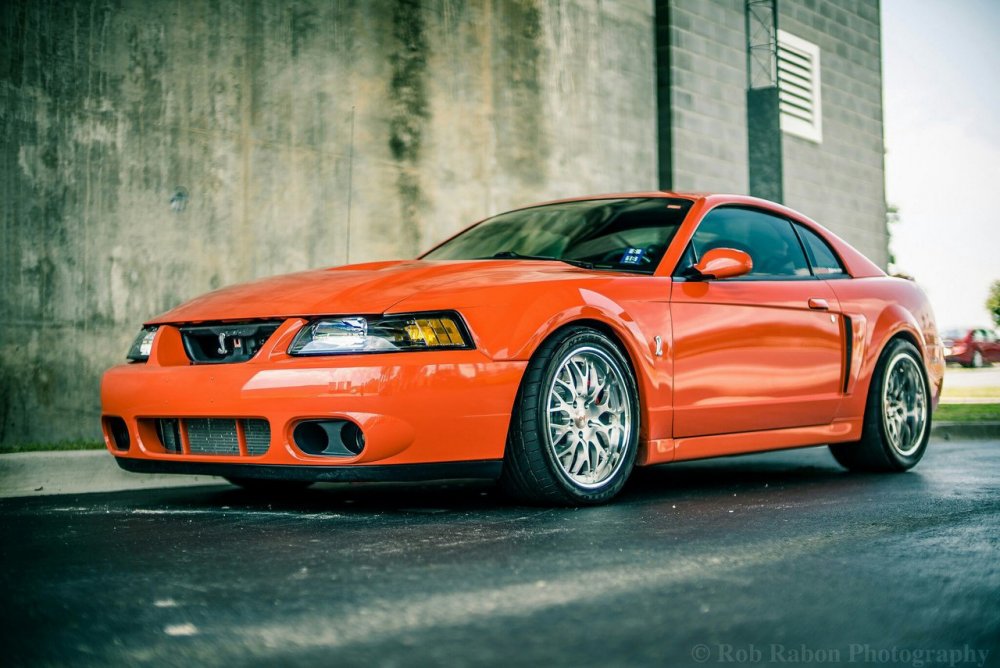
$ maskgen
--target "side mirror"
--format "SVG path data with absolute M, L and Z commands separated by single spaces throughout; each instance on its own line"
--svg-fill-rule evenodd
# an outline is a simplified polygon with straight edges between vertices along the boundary
M 690 272 L 695 277 L 702 279 L 721 279 L 737 277 L 750 273 L 753 268 L 753 261 L 750 255 L 743 251 L 730 248 L 716 248 L 708 251 L 704 254 L 698 263 L 690 267 Z

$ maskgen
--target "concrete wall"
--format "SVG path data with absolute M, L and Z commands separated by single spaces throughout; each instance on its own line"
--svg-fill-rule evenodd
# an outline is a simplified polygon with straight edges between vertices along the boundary
M 0 7 L 0 409 L 0 443 L 97 437 L 99 375 L 107 366 L 121 361 L 142 320 L 206 290 L 264 275 L 376 258 L 408 257 L 481 216 L 532 200 L 591 192 L 653 188 L 657 179 L 652 7 L 651 1 L 547 0 L 302 0 L 286 2 L 219 0 L 72 2 L 24 0 Z M 175 211 L 170 201 L 179 187 L 188 198 Z
M 781 29 L 818 45 L 821 51 L 821 92 L 823 112 L 823 142 L 818 144 L 786 133 L 783 138 L 785 203 L 830 227 L 881 266 L 886 267 L 888 256 L 888 239 L 885 219 L 884 150 L 879 1 L 875 0 L 780 0 L 778 20 Z
M 97 436 L 99 373 L 122 358 L 141 321 L 206 290 L 260 276 L 353 261 L 412 256 L 475 219 L 521 203 L 582 193 L 655 188 L 658 182 L 654 5 L 669 9 L 668 71 L 670 180 L 675 190 L 749 191 L 744 0 L 732 0 L 117 0 L 20 0 L 0 5 L 0 411 L 0 443 Z M 878 0 L 779 0 L 779 27 L 821 46 L 824 142 L 782 136 L 784 201 L 834 229 L 881 264 L 886 258 Z

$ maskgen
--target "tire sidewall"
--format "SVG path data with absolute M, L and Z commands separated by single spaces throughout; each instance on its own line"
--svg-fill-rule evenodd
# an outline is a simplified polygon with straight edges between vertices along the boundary
M 537 405 L 533 407 L 537 417 L 537 431 L 535 435 L 548 469 L 563 491 L 577 503 L 594 504 L 601 503 L 615 496 L 621 489 L 633 469 L 638 447 L 640 427 L 639 395 L 632 366 L 620 350 L 608 337 L 593 329 L 576 328 L 566 332 L 565 336 L 560 339 L 546 360 Z M 548 440 L 547 426 L 548 391 L 561 364 L 572 350 L 586 346 L 598 348 L 614 361 L 622 378 L 630 400 L 631 418 L 632 427 L 623 460 L 613 475 L 598 488 L 582 488 L 568 477 L 557 460 Z

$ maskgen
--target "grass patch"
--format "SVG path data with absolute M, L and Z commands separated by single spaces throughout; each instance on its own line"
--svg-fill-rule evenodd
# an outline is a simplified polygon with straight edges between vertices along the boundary
M 1000 403 L 995 404 L 940 404 L 934 414 L 934 420 L 942 422 L 969 422 L 1000 421 Z
M 104 449 L 105 445 L 103 441 L 91 440 L 74 440 L 51 443 L 33 443 L 4 445 L 0 445 L 0 454 L 4 454 L 26 452 L 49 451 L 88 450 L 97 450 Z

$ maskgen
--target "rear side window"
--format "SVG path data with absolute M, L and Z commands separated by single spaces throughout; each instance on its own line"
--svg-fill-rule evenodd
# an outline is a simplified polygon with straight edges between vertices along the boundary
M 695 262 L 709 250 L 716 248 L 733 248 L 748 253 L 753 261 L 753 270 L 747 275 L 751 278 L 802 278 L 810 276 L 810 271 L 800 243 L 789 221 L 758 211 L 733 207 L 722 207 L 713 210 L 706 215 L 692 238 L 692 248 Z
M 813 273 L 817 276 L 845 275 L 846 271 L 831 247 L 817 234 L 811 230 L 801 225 L 796 225 L 795 227 L 805 247 Z

